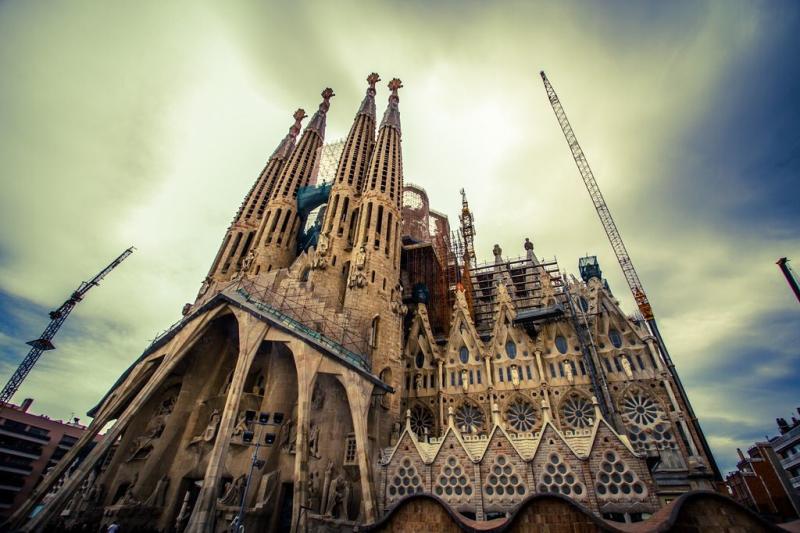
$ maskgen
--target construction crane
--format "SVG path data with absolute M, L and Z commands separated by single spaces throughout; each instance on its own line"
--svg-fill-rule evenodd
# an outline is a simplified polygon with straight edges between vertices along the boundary
M 800 286 L 797 275 L 794 271 L 788 264 L 789 260 L 785 257 L 779 259 L 776 263 L 781 270 L 796 298 L 800 301 Z
M 130 247 L 122 253 L 88 282 L 82 282 L 67 300 L 57 309 L 49 313 L 50 322 L 43 332 L 40 337 L 27 343 L 32 348 L 5 386 L 0 394 L 0 406 L 4 406 L 9 402 L 38 360 L 43 352 L 55 349 L 52 340 L 76 305 L 82 300 L 90 289 L 98 285 L 101 280 L 124 260 L 133 253 L 134 248 Z
M 580 146 L 558 97 L 554 89 L 543 71 L 539 71 L 541 76 L 548 98 L 571 151 L 576 164 L 616 256 L 637 305 L 657 343 L 672 378 L 678 390 L 695 431 L 710 462 L 716 478 L 721 480 L 721 475 L 683 386 L 660 333 L 649 301 L 620 234 L 597 183 L 583 151 Z

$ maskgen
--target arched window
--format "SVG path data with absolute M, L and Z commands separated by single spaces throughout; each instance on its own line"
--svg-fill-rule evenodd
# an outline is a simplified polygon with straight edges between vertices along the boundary
M 619 331 L 615 329 L 611 329 L 608 336 L 610 341 L 615 348 L 620 348 L 622 345 L 622 339 Z
M 516 357 L 517 353 L 516 345 L 513 341 L 509 340 L 506 344 L 505 348 L 507 354 L 510 359 L 514 359 Z
M 466 346 L 462 346 L 459 352 L 459 357 L 461 361 L 461 362 L 465 364 L 469 362 L 469 351 L 467 347 Z
M 425 360 L 424 353 L 421 351 L 419 351 L 416 356 L 415 359 L 415 363 L 417 368 L 421 368 L 424 366 Z
M 561 354 L 565 354 L 568 350 L 568 346 L 567 341 L 563 336 L 560 335 L 555 338 L 555 343 L 556 347 Z
M 372 323 L 370 331 L 370 345 L 372 348 L 376 348 L 378 343 L 379 326 L 379 322 L 380 316 L 376 316 L 372 319 Z

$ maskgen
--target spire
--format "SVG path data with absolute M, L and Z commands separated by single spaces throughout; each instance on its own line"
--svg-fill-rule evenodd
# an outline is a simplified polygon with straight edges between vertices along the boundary
M 305 111 L 300 107 L 293 115 L 295 122 L 290 128 L 288 133 L 281 142 L 271 156 L 270 159 L 287 159 L 294 147 L 296 139 L 301 130 L 301 121 L 307 117 Z
M 366 78 L 369 85 L 365 96 L 358 111 L 357 115 L 366 115 L 370 117 L 374 120 L 376 113 L 375 97 L 376 93 L 375 85 L 380 79 L 379 75 L 373 72 Z
M 323 100 L 320 104 L 318 109 L 307 126 L 306 130 L 316 132 L 319 137 L 324 140 L 325 133 L 326 119 L 327 112 L 330 107 L 329 99 L 335 95 L 331 88 L 326 88 L 321 94 Z
M 399 101 L 398 90 L 403 87 L 401 80 L 394 78 L 389 82 L 388 87 L 392 92 L 389 97 L 389 103 L 380 126 L 382 128 L 387 127 L 391 127 L 395 129 L 400 133 L 401 129 L 399 107 Z

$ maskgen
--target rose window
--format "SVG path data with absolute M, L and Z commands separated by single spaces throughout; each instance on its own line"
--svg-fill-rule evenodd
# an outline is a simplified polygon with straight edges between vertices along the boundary
M 428 409 L 420 405 L 416 405 L 411 409 L 410 423 L 412 431 L 418 436 L 424 435 L 426 428 L 430 434 L 433 427 L 433 415 Z
M 590 402 L 584 398 L 579 396 L 573 396 L 564 401 L 562 408 L 562 416 L 569 426 L 576 429 L 580 429 L 585 428 L 591 425 L 594 412 L 594 409 Z
M 536 422 L 535 412 L 533 407 L 530 403 L 517 400 L 508 407 L 506 414 L 506 418 L 511 427 L 521 432 L 527 432 L 532 430 Z
M 625 397 L 623 401 L 623 413 L 630 420 L 639 425 L 649 426 L 653 424 L 657 419 L 661 418 L 661 410 L 657 403 L 649 397 L 637 392 Z
M 463 433 L 472 433 L 477 432 L 483 428 L 484 420 L 483 413 L 474 405 L 467 403 L 460 406 L 455 415 L 456 425 Z

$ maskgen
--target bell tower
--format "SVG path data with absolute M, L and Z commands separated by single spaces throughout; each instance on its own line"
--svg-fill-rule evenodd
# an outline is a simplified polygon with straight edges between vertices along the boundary
M 403 85 L 396 77 L 388 85 L 390 90 L 389 103 L 382 120 L 363 185 L 358 226 L 351 257 L 347 291 L 345 297 L 345 308 L 361 317 L 369 326 L 372 368 L 374 373 L 388 382 L 397 391 L 390 400 L 390 412 L 399 415 L 403 367 L 401 359 L 403 304 L 400 283 L 400 251 L 401 201 L 403 182 L 399 101 L 398 91 Z
M 324 140 L 327 112 L 330 107 L 329 99 L 334 96 L 333 89 L 326 88 L 321 94 L 323 101 L 305 129 L 296 147 L 281 170 L 269 197 L 264 218 L 264 227 L 259 236 L 250 272 L 256 274 L 270 271 L 280 268 L 288 267 L 296 256 L 296 245 L 300 219 L 297 210 L 297 194 L 299 188 L 308 185 L 312 172 L 316 165 Z
M 361 192 L 375 143 L 376 112 L 375 107 L 375 85 L 380 79 L 377 73 L 372 73 L 367 77 L 368 87 L 366 94 L 359 108 L 347 137 L 331 190 L 322 230 L 317 244 L 314 280 L 319 285 L 323 285 L 330 290 L 332 295 L 338 295 L 339 307 L 343 304 L 344 293 L 349 272 L 350 259 L 356 238 L 358 217 L 361 203 Z
M 264 214 L 271 193 L 285 163 L 293 151 L 296 139 L 301 129 L 301 122 L 306 116 L 304 109 L 298 109 L 293 116 L 295 121 L 287 134 L 270 157 L 266 165 L 245 198 L 237 214 L 227 230 L 221 246 L 210 269 L 206 283 L 227 281 L 241 270 L 246 271 L 252 258 L 249 253 L 262 230 L 264 223 Z

